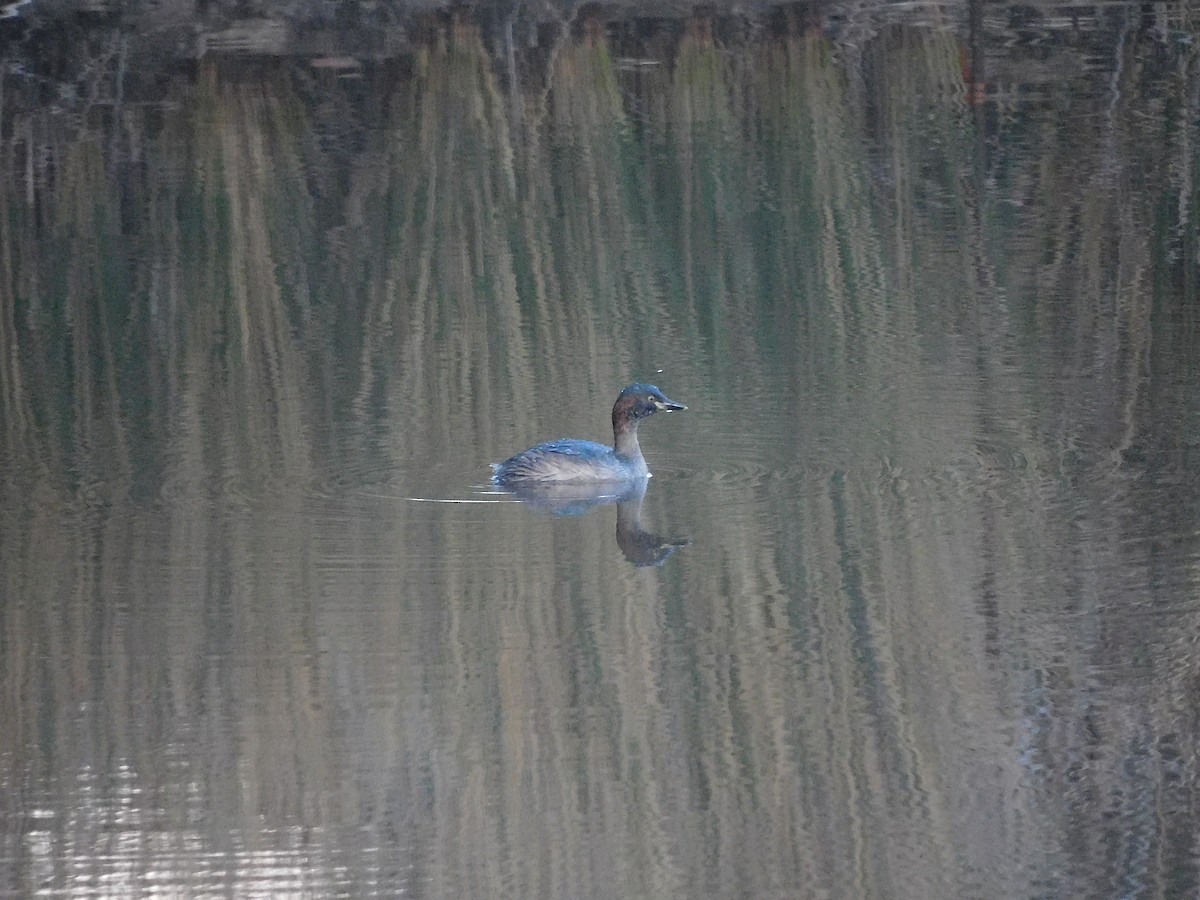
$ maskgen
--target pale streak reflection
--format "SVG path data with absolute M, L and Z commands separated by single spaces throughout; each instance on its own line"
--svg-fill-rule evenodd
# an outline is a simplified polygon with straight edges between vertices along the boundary
M 244 897 L 326 896 L 350 891 L 363 895 L 389 894 L 397 872 L 407 867 L 402 854 L 395 846 L 385 851 L 370 842 L 376 837 L 366 828 L 355 833 L 356 852 L 352 863 L 328 858 L 326 830 L 307 826 L 256 829 L 249 847 L 244 832 L 234 828 L 223 834 L 208 824 L 197 784 L 188 785 L 188 806 L 198 827 L 173 827 L 166 810 L 146 807 L 138 776 L 126 767 L 120 769 L 117 789 L 107 804 L 99 798 L 94 773 L 80 773 L 77 809 L 70 810 L 61 828 L 38 828 L 25 831 L 25 852 L 31 865 L 30 896 L 112 897 L 224 897 L 232 893 Z M 53 818 L 45 810 L 31 818 Z

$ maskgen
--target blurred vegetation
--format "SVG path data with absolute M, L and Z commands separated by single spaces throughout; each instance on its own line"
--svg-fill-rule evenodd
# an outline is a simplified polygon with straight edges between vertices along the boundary
M 201 56 L 147 62 L 128 28 L 102 20 L 7 45 L 0 110 L 0 677 L 0 750 L 10 808 L 34 808 L 49 780 L 69 781 L 93 760 L 130 760 L 158 802 L 155 823 L 186 836 L 200 807 L 213 831 L 310 820 L 395 830 L 423 863 L 412 876 L 433 896 L 478 896 L 500 883 L 519 896 L 608 896 L 613 865 L 635 895 L 777 895 L 800 877 L 882 896 L 974 896 L 983 876 L 1009 878 L 1003 894 L 1082 894 L 1129 878 L 1164 893 L 1193 889 L 1197 724 L 1194 608 L 1158 624 L 1116 602 L 1153 579 L 1155 549 L 1139 536 L 1166 516 L 1169 534 L 1195 534 L 1195 484 L 1172 475 L 1195 467 L 1200 23 L 1187 3 L 993 6 L 831 4 L 775 7 L 752 19 L 703 12 L 648 23 L 591 9 L 514 25 L 496 16 L 425 12 L 360 56 L 289 54 L 218 40 Z M 313 497 L 346 457 L 373 459 L 414 486 L 438 465 L 463 473 L 567 422 L 588 431 L 613 390 L 660 359 L 689 361 L 678 396 L 704 395 L 735 435 L 753 429 L 743 396 L 771 396 L 778 441 L 747 463 L 738 486 L 756 499 L 715 523 L 692 519 L 706 553 L 673 576 L 689 604 L 685 625 L 644 572 L 611 569 L 610 548 L 439 525 L 409 506 L 329 532 L 314 524 Z M 397 604 L 332 660 L 325 598 L 389 589 Z M 79 855 L 115 839 L 96 798 L 64 785 L 76 811 L 56 826 Z M 407 565 L 394 572 L 325 573 L 316 562 L 335 540 Z M 937 407 L 924 389 L 936 366 L 981 380 L 970 405 Z M 1107 555 L 1128 581 L 1082 586 L 1071 575 Z M 347 761 L 346 723 L 370 721 L 371 759 Z M 1096 663 L 1111 661 L 1118 703 L 1090 704 Z M 893 435 L 894 459 L 852 455 L 879 431 Z M 534 401 L 546 394 L 595 399 L 571 413 Z M 38 870 L 32 853 L 2 884 L 18 891 Z M 177 582 L 142 583 L 146 565 L 165 561 Z M 581 574 L 563 584 L 556 563 L 570 554 Z M 835 440 L 850 448 L 839 465 L 819 456 Z M 1100 736 L 1128 754 L 1088 755 Z M 1065 572 L 1047 548 L 1076 552 Z

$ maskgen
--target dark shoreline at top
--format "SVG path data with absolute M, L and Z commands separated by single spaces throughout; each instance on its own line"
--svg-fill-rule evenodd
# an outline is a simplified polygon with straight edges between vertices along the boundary
M 1053 64 L 1055 50 L 1088 48 L 1095 55 L 1109 54 L 1125 29 L 1154 35 L 1157 43 L 1187 45 L 1200 38 L 1200 14 L 1132 2 L 1083 8 L 1069 3 L 989 3 L 973 0 L 928 5 L 848 2 L 693 2 L 689 0 L 556 4 L 406 2 L 397 4 L 322 3 L 304 0 L 274 4 L 227 0 L 201 2 L 77 0 L 0 3 L 0 60 L 8 109 L 68 111 L 95 105 L 100 77 L 119 85 L 117 103 L 159 102 L 172 78 L 192 78 L 200 64 L 234 72 L 239 66 L 291 62 L 328 78 L 356 77 L 374 70 L 407 69 L 418 54 L 461 26 L 475 28 L 505 89 L 543 89 L 548 63 L 567 40 L 591 40 L 601 35 L 623 66 L 671 64 L 677 44 L 689 33 L 730 52 L 768 35 L 820 33 L 834 48 L 855 48 L 890 26 L 924 26 L 954 30 L 973 56 L 990 48 L 1007 48 L 989 68 L 989 79 L 1021 81 L 1044 66 L 1046 78 L 1062 77 Z M 1023 49 L 1009 79 L 1007 54 L 1015 46 Z

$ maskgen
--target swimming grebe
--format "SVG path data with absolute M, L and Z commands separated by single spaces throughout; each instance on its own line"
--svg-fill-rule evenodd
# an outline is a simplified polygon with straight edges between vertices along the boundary
M 494 484 L 503 485 L 528 482 L 621 482 L 647 478 L 650 474 L 642 455 L 637 436 L 637 427 L 641 420 L 659 411 L 682 411 L 687 407 L 665 397 L 656 386 L 644 384 L 633 384 L 623 390 L 618 397 L 612 411 L 614 448 L 590 441 L 565 439 L 540 444 L 524 451 L 501 463 L 492 464 Z

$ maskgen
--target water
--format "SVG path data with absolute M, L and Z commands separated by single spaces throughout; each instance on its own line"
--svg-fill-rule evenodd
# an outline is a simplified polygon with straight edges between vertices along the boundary
M 33 40 L 6 49 L 0 209 L 0 891 L 12 896 L 945 897 L 1187 896 L 1196 893 L 1197 639 L 1200 628 L 1200 370 L 1197 366 L 1197 27 L 1186 9 L 1113 3 L 1080 9 L 795 6 L 758 20 L 576 21 L 564 32 L 517 23 L 510 55 L 495 21 L 427 19 L 405 44 L 370 44 L 356 60 L 221 53 L 168 67 L 96 25 L 87 80 Z M 517 500 L 488 487 L 488 464 L 545 438 L 605 439 L 615 393 L 634 379 L 655 382 L 689 411 L 648 421 L 640 432 L 653 477 L 643 497 Z

